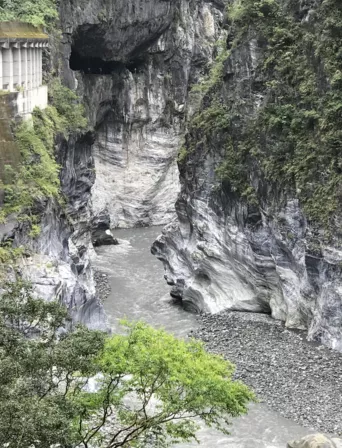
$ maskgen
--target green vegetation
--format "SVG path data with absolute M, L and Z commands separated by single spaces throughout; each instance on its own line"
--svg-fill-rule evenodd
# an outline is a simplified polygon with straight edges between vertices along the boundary
M 216 45 L 217 53 L 218 53 L 211 67 L 207 76 L 198 84 L 192 87 L 192 92 L 198 92 L 203 94 L 207 94 L 210 90 L 223 80 L 223 76 L 224 64 L 228 57 L 230 53 L 226 48 L 224 40 L 219 40 Z
M 84 110 L 75 93 L 60 84 L 60 80 L 54 80 L 50 87 L 50 106 L 44 110 L 36 109 L 33 114 L 33 122 L 22 122 L 15 130 L 16 141 L 21 154 L 21 163 L 18 170 L 14 170 L 11 166 L 7 166 L 4 178 L 8 181 L 1 185 L 5 195 L 3 207 L 0 212 L 0 221 L 4 221 L 10 213 L 23 213 L 22 218 L 32 222 L 31 230 L 32 236 L 37 236 L 39 232 L 35 214 L 32 210 L 36 202 L 50 197 L 62 202 L 60 191 L 59 168 L 54 156 L 54 143 L 57 134 L 62 134 L 66 137 L 72 132 L 76 132 L 86 129 L 87 121 L 84 115 Z
M 41 232 L 41 228 L 38 224 L 34 224 L 32 222 L 31 226 L 31 229 L 28 235 L 32 238 L 35 238 L 39 236 Z
M 80 104 L 79 99 L 76 93 L 61 84 L 60 79 L 54 78 L 49 85 L 49 98 L 50 102 L 57 112 L 60 120 L 60 130 L 67 135 L 71 132 L 77 132 L 84 131 L 86 128 L 88 123 L 85 114 L 84 106 Z
M 74 372 L 87 376 L 93 374 L 93 363 L 104 344 L 104 335 L 98 332 L 92 332 L 83 328 L 76 329 L 58 342 L 58 330 L 64 323 L 67 311 L 55 302 L 47 302 L 35 299 L 31 288 L 28 284 L 21 282 L 4 285 L 6 292 L 0 297 L 0 446 L 27 448 L 31 446 L 44 448 L 58 443 L 65 448 L 71 436 L 70 422 L 75 412 L 75 405 L 71 397 L 73 388 L 77 392 L 77 387 L 81 387 L 82 378 L 71 377 Z
M 237 0 L 227 8 L 230 25 L 230 34 L 234 39 L 231 44 L 231 58 L 238 58 L 238 54 L 252 38 L 259 44 L 258 68 L 243 91 L 237 82 L 242 80 L 214 78 L 203 103 L 202 109 L 190 124 L 187 145 L 187 150 L 199 149 L 216 152 L 218 147 L 225 147 L 226 159 L 216 171 L 223 182 L 228 182 L 236 193 L 250 201 L 257 202 L 259 193 L 250 184 L 251 172 L 258 171 L 260 177 L 299 198 L 309 219 L 328 228 L 333 224 L 334 216 L 341 211 L 342 186 L 342 132 L 341 128 L 342 106 L 342 9 L 339 0 L 325 0 L 312 8 L 306 21 L 300 15 L 298 2 L 282 2 L 278 0 Z M 264 100 L 256 107 L 254 94 Z M 222 109 L 217 119 L 218 105 Z
M 0 0 L 0 22 L 5 21 L 19 21 L 31 23 L 35 26 L 41 25 L 49 28 L 55 23 L 58 17 L 57 9 L 55 0 Z
M 23 248 L 13 248 L 12 245 L 12 241 L 8 240 L 6 242 L 2 242 L 0 245 L 0 278 L 2 273 L 1 265 L 5 265 L 14 264 L 18 258 L 19 257 L 23 254 Z
M 64 325 L 67 314 L 65 309 L 55 302 L 47 302 L 34 298 L 30 284 L 20 282 L 5 284 L 6 291 L 0 298 L 0 446 L 27 448 L 31 447 L 44 448 L 56 444 L 65 448 L 72 446 L 94 446 L 106 448 L 143 446 L 147 438 L 154 440 L 154 446 L 165 447 L 175 442 L 194 439 L 197 427 L 194 418 L 198 417 L 207 424 L 228 433 L 228 419 L 245 413 L 248 402 L 254 399 L 253 394 L 240 382 L 232 381 L 233 366 L 218 356 L 206 353 L 201 343 L 195 341 L 183 342 L 162 330 L 156 330 L 143 323 L 126 324 L 126 334 L 111 336 L 79 326 L 69 333 L 58 336 L 60 327 Z M 87 386 L 96 374 L 97 386 L 92 392 Z
M 182 146 L 179 151 L 178 153 L 177 162 L 180 164 L 184 163 L 186 161 L 188 154 L 188 152 L 185 146 Z

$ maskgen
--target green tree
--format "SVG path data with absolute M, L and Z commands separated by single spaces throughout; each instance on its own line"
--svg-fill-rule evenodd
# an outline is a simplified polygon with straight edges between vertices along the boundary
M 196 341 L 184 342 L 161 330 L 154 329 L 143 323 L 126 324 L 126 334 L 110 336 L 80 327 L 62 335 L 60 330 L 67 317 L 65 309 L 55 302 L 48 303 L 34 298 L 30 286 L 22 282 L 6 285 L 7 292 L 0 298 L 0 446 L 46 448 L 57 443 L 64 447 L 75 446 L 107 448 L 143 446 L 147 439 L 152 438 L 156 447 L 196 438 L 197 423 L 194 418 L 199 418 L 206 424 L 228 433 L 229 418 L 246 412 L 248 402 L 253 399 L 253 394 L 240 382 L 232 381 L 233 366 L 221 357 L 208 354 L 201 343 Z M 95 390 L 89 390 L 88 384 L 95 383 Z
M 31 446 L 38 448 L 45 448 L 58 443 L 66 447 L 72 438 L 70 421 L 77 415 L 72 396 L 94 372 L 93 363 L 104 344 L 104 334 L 79 327 L 64 336 L 58 335 L 67 317 L 66 310 L 56 302 L 50 303 L 34 298 L 31 286 L 23 281 L 8 283 L 4 286 L 5 292 L 0 297 L 0 446 L 25 448 Z M 82 374 L 82 378 L 75 376 L 76 371 Z
M 40 25 L 49 27 L 51 25 L 57 20 L 58 14 L 57 15 L 56 0 L 0 0 L 0 21 L 11 21 L 16 20 L 31 23 L 36 26 Z

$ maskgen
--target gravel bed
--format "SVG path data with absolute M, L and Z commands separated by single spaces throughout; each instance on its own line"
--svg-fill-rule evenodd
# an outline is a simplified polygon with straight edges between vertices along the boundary
M 108 297 L 111 291 L 108 275 L 98 270 L 94 270 L 94 277 L 96 288 L 96 292 L 101 302 L 104 302 Z
M 320 345 L 307 342 L 301 333 L 287 330 L 283 324 L 266 315 L 241 312 L 224 312 L 216 315 L 203 315 L 199 317 L 200 328 L 192 332 L 191 335 L 204 341 L 210 352 L 221 354 L 234 363 L 237 367 L 235 377 L 242 380 L 254 390 L 259 400 L 278 412 L 283 416 L 295 421 L 304 426 L 311 427 L 317 430 L 332 434 L 342 435 L 342 354 Z

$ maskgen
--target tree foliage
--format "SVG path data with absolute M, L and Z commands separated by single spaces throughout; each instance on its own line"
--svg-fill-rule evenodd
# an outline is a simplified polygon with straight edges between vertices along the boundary
M 66 447 L 72 436 L 70 421 L 75 415 L 75 409 L 71 395 L 82 385 L 83 379 L 75 377 L 76 372 L 88 378 L 92 373 L 92 363 L 103 346 L 105 336 L 99 332 L 91 332 L 81 326 L 58 340 L 59 329 L 64 323 L 67 316 L 66 310 L 54 301 L 50 303 L 34 298 L 30 285 L 20 281 L 4 285 L 6 292 L 0 297 L 0 446 L 45 448 L 58 443 Z
M 61 333 L 60 329 L 65 323 L 67 316 L 65 309 L 55 302 L 48 303 L 35 298 L 30 285 L 20 282 L 5 285 L 5 290 L 0 299 L 0 446 L 28 448 L 46 448 L 54 444 L 64 447 L 75 446 L 109 448 L 135 446 L 142 446 L 148 438 L 157 446 L 167 446 L 172 442 L 194 439 L 197 427 L 196 417 L 224 432 L 228 432 L 228 419 L 246 412 L 248 403 L 254 396 L 241 382 L 232 381 L 233 366 L 222 358 L 206 353 L 201 343 L 194 341 L 186 342 L 176 339 L 162 330 L 156 330 L 143 323 L 126 324 L 126 334 L 112 336 L 78 327 L 67 333 Z
M 95 394 L 86 393 L 79 398 L 81 406 L 85 405 L 84 410 L 77 419 L 75 427 L 82 428 L 81 440 L 86 447 L 94 437 L 100 445 L 109 448 L 114 448 L 144 441 L 148 432 L 152 436 L 155 443 L 168 441 L 173 443 L 194 438 L 197 426 L 193 419 L 197 416 L 207 424 L 227 433 L 229 416 L 234 417 L 246 412 L 246 407 L 253 394 L 241 383 L 232 381 L 234 367 L 221 357 L 208 354 L 204 349 L 202 343 L 195 341 L 185 342 L 178 339 L 162 330 L 157 330 L 143 323 L 127 324 L 128 334 L 115 336 L 107 340 L 102 354 L 97 363 L 102 376 L 99 389 Z M 108 422 L 102 424 L 114 410 L 119 422 L 117 430 L 107 432 Z M 92 407 L 100 410 L 95 419 L 88 414 Z M 134 406 L 127 406 L 127 399 L 130 395 Z
M 50 27 L 57 20 L 58 14 L 57 15 L 56 1 L 54 0 L 0 0 L 0 21 L 21 21 L 30 23 L 36 26 L 41 25 L 46 27 Z

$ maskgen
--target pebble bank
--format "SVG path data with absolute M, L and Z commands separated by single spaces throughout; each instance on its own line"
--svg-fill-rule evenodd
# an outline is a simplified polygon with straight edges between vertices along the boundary
M 236 379 L 242 380 L 254 390 L 259 400 L 285 417 L 291 419 L 304 426 L 311 427 L 324 432 L 338 435 L 342 435 L 342 354 L 321 345 L 307 342 L 304 338 L 303 334 L 286 329 L 282 323 L 273 319 L 269 315 L 241 312 L 224 312 L 219 314 L 199 316 L 200 328 L 190 334 L 204 341 L 209 351 L 214 353 L 221 354 L 236 365 Z

